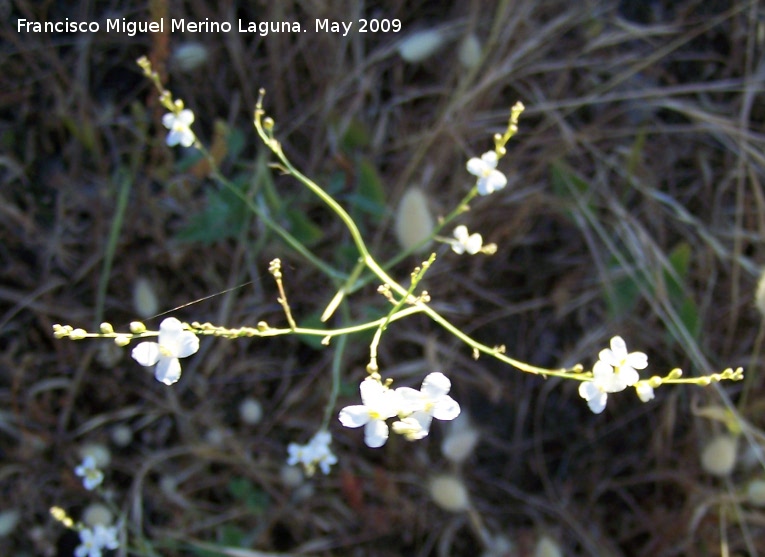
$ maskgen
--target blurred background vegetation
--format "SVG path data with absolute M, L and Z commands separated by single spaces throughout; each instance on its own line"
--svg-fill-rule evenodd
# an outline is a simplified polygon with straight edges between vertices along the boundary
M 71 473 L 84 446 L 97 442 L 110 449 L 106 486 L 132 532 L 134 555 L 531 555 L 539 535 L 548 535 L 566 555 L 753 555 L 765 552 L 765 514 L 742 494 L 764 471 L 756 461 L 763 440 L 762 317 L 753 306 L 765 250 L 764 136 L 765 6 L 754 0 L 538 1 L 262 1 L 2 2 L 0 102 L 0 495 L 3 556 L 70 556 L 78 539 L 48 516 L 55 503 L 77 517 L 94 498 Z M 748 380 L 715 388 L 666 387 L 647 405 L 630 393 L 612 397 L 604 414 L 594 417 L 576 391 L 577 383 L 527 376 L 485 358 L 474 361 L 465 347 L 419 316 L 393 324 L 383 338 L 379 356 L 386 377 L 415 386 L 428 371 L 443 371 L 453 380 L 453 393 L 482 435 L 480 443 L 459 472 L 482 526 L 433 504 L 426 485 L 431 474 L 451 470 L 439 447 L 447 427 L 437 423 L 428 439 L 412 444 L 395 437 L 381 450 L 366 449 L 360 432 L 330 424 L 339 465 L 298 487 L 283 481 L 286 445 L 310 439 L 324 414 L 333 350 L 293 337 L 263 340 L 204 340 L 177 385 L 168 388 L 107 341 L 55 341 L 50 331 L 54 322 L 93 329 L 104 319 L 123 329 L 138 317 L 155 329 L 166 310 L 179 318 L 235 326 L 285 322 L 266 264 L 281 257 L 293 312 L 300 324 L 315 325 L 335 286 L 286 246 L 232 195 L 209 179 L 209 167 L 190 152 L 167 148 L 156 92 L 134 61 L 149 55 L 170 90 L 196 113 L 195 131 L 240 190 L 323 259 L 347 273 L 357 255 L 342 224 L 299 184 L 268 169 L 269 155 L 250 125 L 259 87 L 267 90 L 265 105 L 289 158 L 336 197 L 357 219 L 376 256 L 384 261 L 399 251 L 393 228 L 396 204 L 409 187 L 422 188 L 434 215 L 445 215 L 473 184 L 464 162 L 492 148 L 491 135 L 504 130 L 511 105 L 520 100 L 528 107 L 501 167 L 510 180 L 504 192 L 476 200 L 460 221 L 499 246 L 496 255 L 466 258 L 443 252 L 425 280 L 435 308 L 486 344 L 505 344 L 509 355 L 542 366 L 590 365 L 614 334 L 649 355 L 649 374 L 680 367 L 691 376 L 744 365 Z M 117 34 L 103 32 L 106 17 L 139 21 L 160 17 L 218 21 L 298 21 L 309 31 L 293 34 L 196 33 Z M 698 409 L 724 405 L 747 432 L 735 470 L 721 479 L 701 468 L 699 452 L 724 427 Z M 344 351 L 342 405 L 355 403 L 368 352 L 368 336 L 351 337 Z M 400 19 L 400 33 L 315 33 L 313 20 L 354 21 L 361 17 Z M 101 33 L 18 33 L 15 21 L 102 21 Z M 402 39 L 421 30 L 436 30 L 443 42 L 433 56 L 410 63 L 398 54 Z M 382 315 L 386 304 L 371 284 L 350 298 L 349 316 L 356 321 Z M 261 401 L 264 418 L 254 426 L 242 421 L 237 406 L 248 397 Z M 469 68 L 457 60 L 460 47 L 471 34 L 480 42 L 480 55 Z M 394 270 L 403 279 L 421 259 L 411 256 Z

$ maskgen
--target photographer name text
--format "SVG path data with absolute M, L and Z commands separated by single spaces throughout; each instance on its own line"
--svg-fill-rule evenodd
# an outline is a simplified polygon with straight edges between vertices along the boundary
M 124 34 L 134 36 L 140 33 L 162 33 L 166 31 L 188 33 L 229 33 L 234 31 L 265 36 L 271 33 L 304 33 L 312 30 L 317 33 L 327 33 L 347 35 L 354 31 L 360 33 L 397 32 L 401 31 L 402 25 L 400 19 L 359 19 L 351 21 L 335 21 L 327 19 L 316 19 L 313 26 L 302 25 L 298 22 L 277 21 L 249 21 L 240 19 L 234 24 L 228 21 L 212 21 L 207 18 L 203 21 L 194 21 L 186 19 L 170 19 L 167 23 L 164 18 L 157 21 L 130 21 L 125 18 L 107 19 L 103 22 L 89 21 L 75 21 L 67 18 L 63 21 L 49 22 L 39 22 L 22 19 L 17 20 L 17 31 L 31 33 L 97 33 L 103 29 L 108 33 Z

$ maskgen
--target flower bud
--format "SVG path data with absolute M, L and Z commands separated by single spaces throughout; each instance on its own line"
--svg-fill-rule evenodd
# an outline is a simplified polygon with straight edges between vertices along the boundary
M 69 337 L 72 340 L 78 340 L 86 338 L 87 334 L 86 330 L 79 328 L 75 328 L 77 329 L 74 329 L 70 332 Z
M 130 343 L 130 339 L 128 336 L 124 335 L 119 335 L 114 338 L 114 342 L 118 347 L 122 347 L 126 346 Z

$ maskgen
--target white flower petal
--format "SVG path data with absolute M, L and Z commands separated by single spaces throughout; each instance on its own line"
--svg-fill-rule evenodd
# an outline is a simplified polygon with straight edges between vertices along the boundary
M 626 358 L 626 364 L 635 369 L 644 369 L 648 366 L 647 354 L 640 352 L 634 352 L 629 354 Z
M 481 159 L 488 168 L 493 169 L 497 168 L 498 161 L 498 157 L 496 151 L 489 151 L 484 153 L 481 157 Z
M 453 234 L 456 239 L 462 244 L 469 236 L 467 227 L 464 225 L 459 225 L 454 229 Z
M 482 237 L 479 233 L 474 233 L 469 237 L 465 243 L 465 249 L 469 254 L 473 255 L 479 252 L 482 246 Z
M 363 405 L 352 405 L 354 406 L 349 406 L 342 409 L 339 415 L 339 419 L 343 426 L 351 428 L 355 428 L 360 427 L 366 424 L 370 421 L 369 409 Z
M 174 125 L 176 118 L 174 114 L 172 113 L 166 113 L 162 118 L 162 122 L 164 127 L 168 129 L 172 129 Z
M 582 382 L 579 387 L 579 393 L 581 397 L 587 401 L 589 407 L 593 413 L 599 414 L 604 410 L 607 400 L 607 394 L 601 390 L 595 382 Z
M 621 363 L 620 358 L 610 349 L 604 349 L 599 352 L 599 360 L 613 367 L 618 367 Z
M 176 356 L 180 358 L 184 358 L 196 353 L 199 349 L 199 338 L 193 333 L 189 331 L 182 331 L 176 340 Z
M 593 413 L 598 414 L 602 413 L 606 406 L 607 400 L 607 393 L 600 393 L 599 395 L 587 401 L 588 406 Z
M 368 447 L 373 448 L 377 448 L 383 446 L 387 440 L 389 435 L 389 429 L 387 424 L 382 420 L 374 420 L 368 422 L 365 426 L 365 442 Z
M 594 381 L 599 384 L 609 384 L 613 379 L 614 374 L 614 370 L 612 366 L 605 362 L 601 359 L 596 362 L 593 367 L 593 373 Z
M 626 358 L 628 353 L 625 341 L 619 336 L 614 336 L 610 341 L 610 347 L 613 354 L 620 360 Z
M 482 176 L 486 166 L 485 162 L 478 158 L 471 158 L 467 163 L 466 167 L 469 173 L 476 176 Z
M 406 415 L 424 408 L 425 400 L 421 392 L 409 387 L 400 387 L 395 390 L 401 401 L 399 414 Z
M 428 398 L 435 399 L 445 395 L 449 392 L 451 385 L 451 381 L 442 373 L 438 372 L 434 372 L 427 375 L 423 381 L 421 389 L 421 393 Z
M 155 371 L 155 378 L 159 381 L 167 385 L 171 385 L 177 382 L 181 375 L 181 366 L 178 358 L 167 357 L 169 358 L 160 358 Z
M 624 390 L 626 387 L 633 386 L 639 381 L 639 375 L 637 371 L 631 367 L 627 366 L 622 366 L 616 374 L 618 378 L 618 382 L 620 386 L 624 387 L 618 390 Z
M 184 109 L 179 114 L 176 121 L 182 125 L 186 127 L 190 126 L 194 122 L 195 118 L 193 112 L 189 109 Z
M 141 342 L 131 352 L 132 357 L 142 366 L 153 366 L 159 361 L 160 355 L 160 345 L 155 342 Z
M 433 412 L 433 417 L 439 420 L 443 420 L 447 421 L 452 420 L 459 416 L 461 409 L 458 403 L 450 396 L 445 395 L 436 402 Z
M 365 405 L 369 406 L 382 397 L 383 393 L 387 390 L 378 380 L 368 377 L 361 382 L 359 388 L 362 401 Z

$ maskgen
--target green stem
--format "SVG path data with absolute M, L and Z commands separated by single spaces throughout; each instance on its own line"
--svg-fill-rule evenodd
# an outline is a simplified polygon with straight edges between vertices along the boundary
M 119 184 L 119 189 L 116 208 L 109 234 L 107 245 L 97 291 L 95 309 L 95 320 L 94 327 L 103 321 L 106 292 L 108 287 L 113 262 L 120 233 L 124 220 L 128 199 L 132 184 L 126 172 L 122 170 L 117 172 L 116 180 Z

